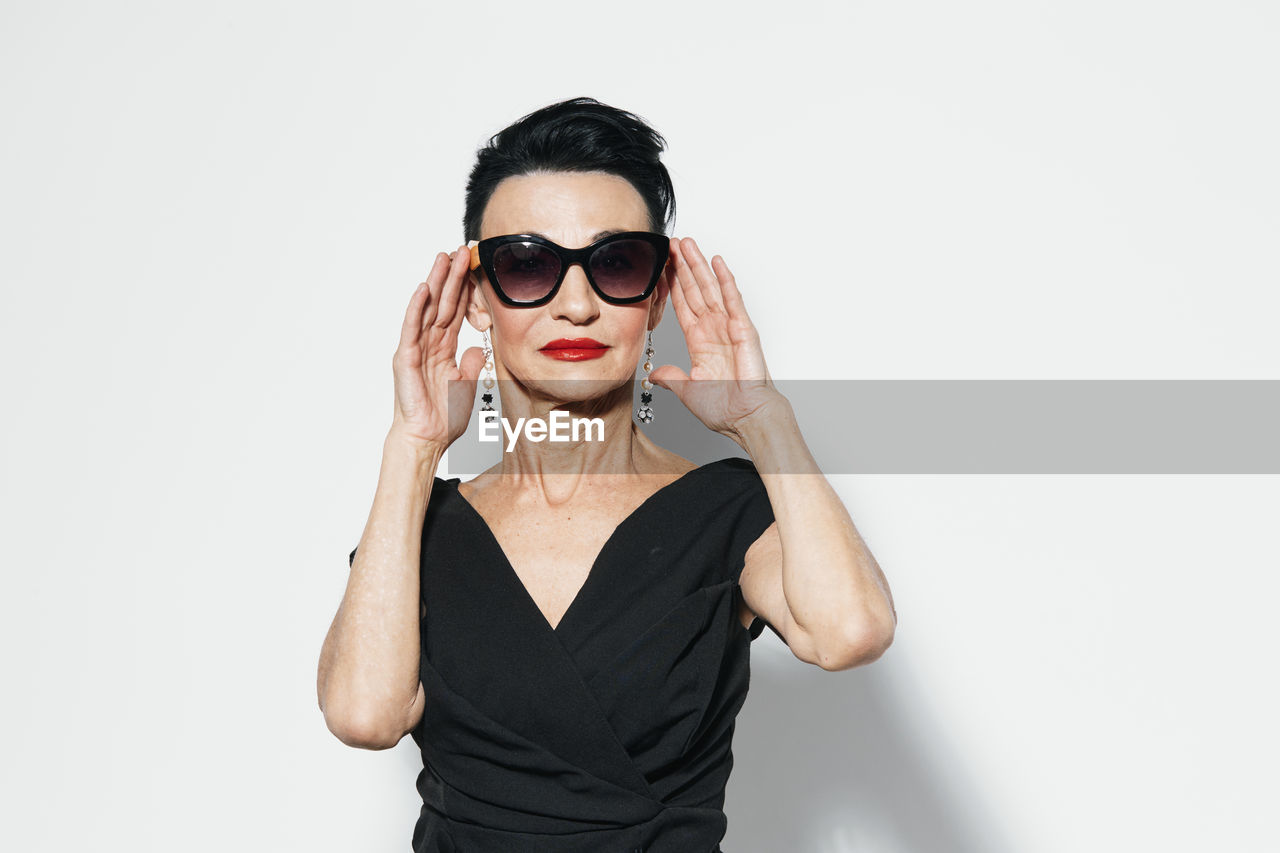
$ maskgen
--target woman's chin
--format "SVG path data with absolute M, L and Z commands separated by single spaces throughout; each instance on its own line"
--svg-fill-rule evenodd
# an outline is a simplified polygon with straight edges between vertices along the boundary
M 629 399 L 631 376 L 615 377 L 602 377 L 598 375 L 592 375 L 587 371 L 574 371 L 578 376 L 566 376 L 544 377 L 522 380 L 521 383 L 533 397 L 552 400 L 568 406 L 602 400 L 610 395 L 620 393 L 625 385 Z

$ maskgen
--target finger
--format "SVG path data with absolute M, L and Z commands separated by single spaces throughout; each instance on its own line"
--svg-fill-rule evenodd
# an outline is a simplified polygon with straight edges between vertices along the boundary
M 470 347 L 463 354 L 459 361 L 459 369 L 463 379 L 473 384 L 479 377 L 485 363 L 483 349 L 479 347 Z
M 444 283 L 440 299 L 440 308 L 434 321 L 433 325 L 446 328 L 452 324 L 456 316 L 459 303 L 459 296 L 463 289 L 464 279 L 468 275 L 470 255 L 464 245 L 453 252 L 453 259 Z
M 422 323 L 419 329 L 419 335 L 425 329 L 433 324 L 439 311 L 440 299 L 445 282 L 452 266 L 455 262 L 456 251 L 444 256 L 444 264 L 438 278 L 430 280 L 429 288 L 432 296 L 422 319 Z
M 682 329 L 687 331 L 697 319 L 688 304 L 682 287 L 678 283 L 676 272 L 676 265 L 673 260 L 668 270 L 668 288 L 672 304 L 678 321 Z
M 711 262 L 720 284 L 723 302 L 730 319 L 742 322 L 753 327 L 747 312 L 735 279 L 721 255 L 716 255 Z
M 696 281 L 694 274 L 681 249 L 677 248 L 677 253 L 676 271 L 678 284 L 689 309 L 695 316 L 699 316 L 707 311 L 707 304 Z M 683 241 L 677 240 L 678 246 Z
M 476 286 L 468 274 L 464 278 L 464 285 L 459 298 L 459 303 L 452 320 L 447 329 L 447 333 L 454 342 L 456 349 L 456 341 L 462 324 L 467 314 L 467 308 L 470 302 L 472 289 Z
M 721 297 L 720 286 L 714 272 L 706 260 L 693 238 L 688 238 L 681 243 L 684 253 L 688 258 L 688 264 L 705 302 L 709 308 L 723 310 L 724 306 Z
M 729 320 L 728 333 L 732 344 L 736 362 L 740 369 L 739 378 L 750 379 L 762 378 L 771 382 L 765 361 L 758 332 L 747 313 L 735 280 L 724 259 L 717 254 L 711 262 L 721 284 Z
M 469 416 L 475 400 L 477 381 L 485 361 L 483 351 L 480 347 L 469 347 L 458 361 L 459 379 L 448 381 L 448 391 L 450 407 L 456 406 Z
M 441 252 L 436 258 L 426 280 L 419 284 L 410 301 L 403 323 L 400 344 L 403 350 L 418 342 L 425 305 L 429 299 L 431 290 L 431 283 L 434 278 L 443 275 L 444 263 L 448 258 Z
M 682 399 L 683 384 L 690 379 L 683 369 L 675 365 L 663 365 L 650 372 L 649 377 L 651 382 L 676 394 L 677 398 Z

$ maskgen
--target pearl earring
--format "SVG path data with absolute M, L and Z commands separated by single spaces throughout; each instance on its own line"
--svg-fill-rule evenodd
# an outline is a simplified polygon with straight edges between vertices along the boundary
M 496 411 L 492 404 L 493 400 L 492 390 L 495 384 L 493 355 L 487 329 L 483 334 L 483 349 L 485 361 L 483 378 L 482 383 L 485 390 L 482 396 L 483 405 L 480 409 L 482 422 L 487 416 L 483 413 Z
M 655 353 L 652 340 L 652 330 L 648 334 L 647 344 L 645 352 L 646 359 L 643 365 L 645 376 L 642 382 L 642 391 L 640 397 L 641 405 L 636 412 L 636 417 L 640 422 L 648 424 L 654 420 L 654 413 L 650 404 L 652 400 L 651 390 L 653 386 L 650 376 L 653 366 L 652 360 Z

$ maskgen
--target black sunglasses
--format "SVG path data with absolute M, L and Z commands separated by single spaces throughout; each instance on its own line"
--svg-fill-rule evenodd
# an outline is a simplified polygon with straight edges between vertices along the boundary
M 642 301 L 652 293 L 668 258 L 670 240 L 667 236 L 650 232 L 633 231 L 612 234 L 580 249 L 568 249 L 538 235 L 506 235 L 484 239 L 471 247 L 471 269 L 483 268 L 500 300 L 511 306 L 532 307 L 547 303 L 555 296 L 571 265 L 580 264 L 593 290 L 605 301 L 614 304 L 627 304 Z

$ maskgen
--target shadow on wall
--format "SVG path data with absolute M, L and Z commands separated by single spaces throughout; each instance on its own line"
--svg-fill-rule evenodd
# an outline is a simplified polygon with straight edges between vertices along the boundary
M 753 644 L 751 687 L 746 703 L 738 717 L 734 741 L 735 763 L 725 799 L 729 828 L 721 847 L 727 853 L 1003 853 L 1011 849 L 983 802 L 953 792 L 945 780 L 967 775 L 943 764 L 949 756 L 934 756 L 914 740 L 903 721 L 908 712 L 917 717 L 929 709 L 904 709 L 885 668 L 893 665 L 892 652 L 869 666 L 834 673 L 797 661 L 779 641 L 777 650 L 761 648 L 766 636 Z

